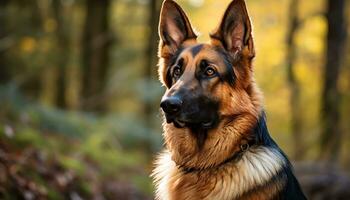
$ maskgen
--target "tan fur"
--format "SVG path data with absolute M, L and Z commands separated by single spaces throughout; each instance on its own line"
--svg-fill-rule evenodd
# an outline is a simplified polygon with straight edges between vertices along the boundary
M 173 49 L 172 51 L 169 46 L 165 45 L 160 41 L 159 46 L 158 56 L 159 58 L 158 64 L 159 68 L 158 69 L 158 73 L 159 79 L 164 86 L 166 86 L 165 82 L 164 82 L 166 74 L 166 67 L 163 66 L 169 66 L 169 60 L 171 57 L 173 53 Z M 197 43 L 195 39 L 190 39 L 185 41 L 184 41 L 183 45 L 187 47 L 193 45 Z
M 250 68 L 250 62 L 244 60 L 240 62 L 247 62 L 249 67 L 246 67 L 244 72 L 236 71 L 237 79 L 234 88 L 227 83 L 221 83 L 214 86 L 210 91 L 222 104 L 219 111 L 222 121 L 216 129 L 209 130 L 208 136 L 203 147 L 199 148 L 197 144 L 197 138 L 192 134 L 188 128 L 179 129 L 174 127 L 174 124 L 163 123 L 165 143 L 172 154 L 172 158 L 176 163 L 187 167 L 206 168 L 215 166 L 221 163 L 233 154 L 239 150 L 239 144 L 246 139 L 250 132 L 254 127 L 261 111 L 261 95 L 259 90 L 256 86 Z M 206 47 L 194 58 L 185 51 L 181 54 L 187 64 L 186 67 L 194 67 L 193 63 L 203 57 L 212 57 L 213 61 L 218 55 L 211 51 L 208 43 Z M 186 82 L 180 82 L 172 86 L 173 91 Z M 217 59 L 217 65 L 224 65 Z M 240 80 L 243 75 L 248 80 Z M 165 64 L 159 68 L 165 68 Z M 171 90 L 167 90 L 167 93 L 171 93 Z M 207 159 L 209 155 L 212 159 Z
M 249 35 L 247 45 L 240 47 L 232 46 L 232 56 L 235 60 L 233 68 L 236 80 L 234 85 L 214 79 L 206 83 L 206 92 L 215 97 L 220 104 L 219 110 L 220 122 L 216 128 L 208 130 L 207 137 L 202 145 L 197 145 L 198 139 L 188 127 L 176 128 L 173 123 L 163 123 L 163 136 L 165 140 L 166 149 L 158 158 L 152 176 L 156 185 L 156 200 L 196 200 L 204 199 L 221 200 L 244 199 L 271 199 L 283 188 L 285 181 L 283 177 L 271 180 L 282 168 L 286 163 L 284 157 L 276 149 L 265 147 L 251 147 L 236 161 L 225 163 L 225 161 L 240 150 L 240 145 L 251 138 L 252 132 L 259 118 L 262 108 L 262 96 L 256 85 L 253 74 L 252 60 L 254 56 L 254 50 L 249 17 L 242 17 L 247 20 Z M 212 36 L 211 41 L 205 44 L 198 54 L 194 56 L 188 50 L 198 43 L 190 30 L 192 37 L 188 39 L 176 36 L 172 38 L 180 42 L 183 50 L 179 57 L 184 59 L 184 70 L 181 80 L 170 87 L 166 80 L 167 68 L 170 64 L 170 60 L 177 48 L 176 43 L 166 44 L 161 40 L 159 47 L 159 79 L 167 89 L 165 95 L 169 95 L 185 84 L 189 87 L 194 77 L 194 72 L 198 62 L 203 59 L 209 59 L 214 67 L 220 72 L 225 66 L 218 52 L 213 49 L 218 48 L 223 48 L 223 42 L 218 39 L 223 35 L 220 27 Z M 178 5 L 170 0 L 164 1 L 161 17 L 160 29 L 166 29 L 167 9 L 179 9 Z M 238 34 L 238 39 L 243 39 L 243 26 L 239 24 L 238 29 L 232 34 Z M 235 0 L 239 6 L 231 4 L 232 9 L 237 9 L 245 6 L 242 0 Z M 192 29 L 187 17 L 183 17 L 186 21 L 185 25 L 188 30 Z M 194 168 L 197 170 L 190 172 L 184 172 L 183 168 Z M 184 15 L 182 10 L 178 10 L 179 14 Z M 248 15 L 245 9 L 242 14 Z M 174 34 L 179 34 L 177 29 Z M 176 13 L 172 10 L 172 16 Z M 227 41 L 233 41 L 230 37 Z M 238 45 L 243 44 L 242 40 Z M 238 40 L 234 36 L 233 40 Z
M 263 147 L 252 148 L 247 152 L 243 156 L 240 160 L 215 168 L 187 173 L 177 167 L 176 163 L 171 158 L 171 153 L 167 152 L 163 152 L 159 157 L 157 161 L 157 166 L 152 175 L 157 185 L 156 199 L 163 200 L 190 200 L 211 199 L 230 200 L 239 198 L 246 199 L 268 199 L 274 196 L 283 187 L 285 182 L 283 179 L 270 182 L 270 179 L 282 168 L 285 163 L 282 155 L 276 150 Z M 258 193 L 252 194 L 249 193 L 250 189 L 254 188 L 259 185 L 266 185 L 258 189 Z

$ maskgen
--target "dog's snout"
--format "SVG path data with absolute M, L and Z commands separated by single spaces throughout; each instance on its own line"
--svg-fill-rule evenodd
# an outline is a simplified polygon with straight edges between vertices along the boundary
M 182 105 L 182 101 L 177 97 L 167 97 L 161 101 L 160 107 L 162 108 L 165 113 L 173 115 L 174 114 L 178 113 L 180 110 Z

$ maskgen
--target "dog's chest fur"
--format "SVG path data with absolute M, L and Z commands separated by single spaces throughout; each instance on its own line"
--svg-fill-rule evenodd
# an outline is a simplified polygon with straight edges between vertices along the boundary
M 178 168 L 172 159 L 170 153 L 166 151 L 161 154 L 157 161 L 157 165 L 153 173 L 153 177 L 156 183 L 156 199 L 161 200 L 190 200 L 211 199 L 215 200 L 252 199 L 275 199 L 280 190 L 284 187 L 286 181 L 285 177 L 277 175 L 283 168 L 286 164 L 285 159 L 278 150 L 271 147 L 258 146 L 250 149 L 244 153 L 240 159 L 223 165 L 217 168 L 208 169 L 200 171 L 185 172 L 184 170 Z

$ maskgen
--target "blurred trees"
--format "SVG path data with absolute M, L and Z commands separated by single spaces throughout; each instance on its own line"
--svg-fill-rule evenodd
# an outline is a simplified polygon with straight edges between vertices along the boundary
M 29 140 L 28 147 L 48 143 L 44 150 L 51 149 L 58 157 L 56 162 L 68 162 L 68 168 L 80 169 L 86 158 L 86 166 L 93 168 L 108 177 L 115 169 L 115 165 L 129 163 L 128 168 L 119 168 L 118 179 L 124 174 L 124 170 L 136 174 L 135 183 L 140 188 L 150 188 L 150 180 L 146 178 L 140 179 L 136 171 L 148 177 L 147 167 L 153 152 L 161 147 L 161 117 L 158 111 L 160 97 L 163 90 L 157 79 L 157 54 L 158 36 L 157 30 L 159 11 L 162 0 L 34 0 L 27 1 L 11 0 L 0 0 L 0 147 L 2 138 L 13 133 L 15 139 L 7 138 L 14 143 L 22 144 L 17 138 Z M 317 160 L 318 156 L 329 160 L 339 158 L 336 164 L 350 163 L 348 154 L 350 143 L 350 126 L 348 122 L 350 115 L 350 57 L 350 40 L 345 41 L 345 12 L 349 23 L 350 4 L 344 0 L 319 0 L 311 1 L 291 0 L 285 1 L 267 0 L 265 1 L 247 1 L 248 9 L 255 27 L 254 31 L 257 54 L 255 62 L 256 79 L 264 94 L 269 128 L 273 136 L 285 151 L 296 160 Z M 185 10 L 196 28 L 203 33 L 198 39 L 208 38 L 207 33 L 214 29 L 230 0 L 178 0 Z M 76 136 L 80 141 L 71 145 L 73 149 L 67 154 L 66 141 L 74 140 Z M 62 142 L 56 141 L 55 134 L 67 135 Z M 58 142 L 53 149 L 50 144 Z M 348 43 L 347 52 L 343 45 Z M 96 179 L 92 183 L 101 181 Z
M 27 44 L 28 49 L 29 51 L 30 46 L 34 45 L 34 39 L 40 38 L 44 30 L 43 31 L 44 24 L 44 20 L 41 15 L 41 12 L 38 1 L 31 2 L 27 1 L 21 2 L 23 1 L 11 1 L 12 5 L 18 6 L 18 9 L 25 11 L 24 14 L 27 18 L 23 20 L 25 24 L 20 28 L 19 35 L 23 37 L 23 45 L 24 49 Z M 26 75 L 21 77 L 23 82 L 21 86 L 22 91 L 29 96 L 34 99 L 38 99 L 40 94 L 40 73 L 35 73 L 31 72 Z M 19 65 L 18 67 L 23 69 L 25 64 L 23 63 L 16 63 Z M 12 72 L 15 73 L 19 73 L 22 71 L 17 69 Z M 16 60 L 15 55 L 10 59 Z M 24 59 L 22 62 L 26 62 Z
M 69 33 L 70 27 L 66 23 L 65 15 L 66 13 L 62 4 L 61 0 L 53 0 L 52 3 L 54 19 L 55 19 L 57 26 L 55 36 L 56 34 L 56 40 L 57 54 L 59 55 L 56 60 L 57 70 L 57 81 L 56 86 L 57 84 L 56 104 L 59 108 L 63 108 L 63 109 L 67 107 L 66 94 L 67 80 L 66 76 L 69 58 L 71 51 L 70 40 L 69 35 L 70 37 L 70 31 Z
M 43 1 L 35 0 L 22 2 L 18 1 L 0 0 L 0 63 L 1 67 L 0 80 L 2 84 L 11 83 L 17 84 L 21 91 L 33 100 L 65 110 L 74 107 L 84 111 L 108 113 L 111 106 L 115 112 L 128 112 L 140 119 L 145 125 L 142 130 L 160 132 L 157 122 L 162 120 L 157 115 L 160 86 L 154 87 L 156 76 L 157 28 L 159 11 L 161 0 L 138 1 L 130 0 L 105 0 L 65 1 L 61 0 Z M 281 135 L 291 133 L 294 145 L 289 152 L 293 152 L 295 160 L 302 159 L 310 141 L 304 138 L 320 138 L 322 149 L 328 149 L 326 153 L 317 153 L 327 157 L 339 151 L 342 132 L 348 132 L 348 126 L 343 130 L 340 123 L 341 114 L 340 109 L 339 73 L 345 49 L 345 1 L 328 1 L 318 0 L 319 4 L 329 2 L 324 7 L 298 0 L 289 0 L 288 4 L 278 3 L 271 7 L 271 14 L 267 14 L 259 7 L 260 3 L 250 2 L 249 9 L 256 27 L 257 59 L 257 75 L 267 99 L 266 104 L 272 103 L 267 110 L 271 119 L 272 132 Z M 221 14 L 210 6 L 225 8 L 229 0 L 219 2 L 214 0 L 204 1 L 184 1 L 180 2 L 190 14 L 195 26 L 208 26 L 209 31 L 216 25 Z M 323 76 L 317 76 L 322 67 L 317 63 L 312 67 L 305 67 L 321 61 L 316 49 L 322 49 L 326 45 L 326 59 Z M 272 98 L 278 87 L 281 95 L 286 89 L 291 93 L 287 103 L 277 98 Z M 323 24 L 328 24 L 328 33 L 326 39 L 320 37 L 324 33 L 305 34 L 308 25 L 315 32 L 321 32 Z M 287 80 L 275 78 L 282 73 L 276 69 L 285 63 Z M 284 55 L 279 49 L 280 37 L 284 39 L 287 50 Z M 278 107 L 290 104 L 290 115 L 286 115 Z M 312 15 L 321 12 L 327 12 L 327 18 Z M 72 98 L 81 105 L 69 105 Z M 315 137 L 306 135 L 309 130 L 316 133 Z M 314 72 L 317 81 L 312 82 L 311 76 Z M 270 34 L 277 39 L 267 41 Z M 313 102 L 321 102 L 321 105 L 311 105 Z M 268 34 L 264 34 L 261 30 L 269 30 Z M 263 70 L 267 77 L 260 76 Z M 119 34 L 117 43 L 113 39 Z M 258 66 L 269 66 L 262 70 Z M 316 84 L 309 88 L 305 86 L 309 84 Z M 312 92 L 315 88 L 322 91 Z M 208 19 L 208 12 L 213 17 Z M 286 123 L 288 116 L 292 119 Z M 315 111 L 314 106 L 321 112 Z M 310 107 L 311 111 L 304 110 Z M 125 79 L 119 77 L 129 76 Z M 321 117 L 320 121 L 314 120 Z M 321 131 L 321 136 L 316 135 Z M 282 10 L 288 10 L 288 14 Z M 288 88 L 284 88 L 285 82 Z
M 6 39 L 8 35 L 7 27 L 6 22 L 6 9 L 8 4 L 8 0 L 0 0 L 0 45 L 0 66 L 3 66 L 1 67 L 0 80 L 0 84 L 2 84 L 8 82 L 10 79 L 10 70 L 7 64 L 9 64 L 5 61 L 7 60 L 6 55 L 6 46 L 5 48 L 4 42 Z
M 299 160 L 303 157 L 304 147 L 304 143 L 302 139 L 302 125 L 300 101 L 300 89 L 298 81 L 296 79 L 295 71 L 295 67 L 297 52 L 297 47 L 295 43 L 295 39 L 298 28 L 301 22 L 298 17 L 299 0 L 291 0 L 289 7 L 288 24 L 288 28 L 286 37 L 287 45 L 286 61 L 287 65 L 287 81 L 289 86 L 290 92 L 290 96 L 289 100 L 291 108 L 291 131 L 293 136 L 294 148 L 294 152 L 293 159 Z
M 148 25 L 146 33 L 147 33 L 147 42 L 146 46 L 145 51 L 144 77 L 147 82 L 149 86 L 151 86 L 150 81 L 156 79 L 157 75 L 157 64 L 158 56 L 157 58 L 158 42 L 158 30 L 159 16 L 160 6 L 161 0 L 150 0 L 148 7 Z M 151 128 L 153 123 L 152 120 L 153 120 L 152 115 L 155 111 L 154 103 L 148 100 L 144 101 L 144 111 L 147 128 Z
M 83 87 L 82 96 L 82 106 L 84 110 L 99 111 L 104 111 L 106 103 L 106 97 L 105 90 L 106 80 L 109 64 L 109 49 L 111 42 L 111 34 L 109 26 L 110 0 L 86 0 L 86 13 L 84 25 L 84 32 L 82 44 L 82 49 L 83 53 L 82 58 L 82 63 L 83 79 L 82 83 Z
M 321 114 L 322 125 L 321 146 L 321 155 L 325 158 L 331 160 L 337 160 L 339 156 L 343 134 L 342 133 L 343 131 L 340 127 L 340 113 L 339 109 L 340 99 L 340 95 L 338 86 L 339 72 L 344 60 L 346 40 L 345 11 L 346 5 L 344 0 L 327 0 L 327 12 L 326 14 L 328 26 L 328 32 L 326 42 L 326 60 L 324 68 L 324 75 L 323 90 L 321 98 L 322 103 Z

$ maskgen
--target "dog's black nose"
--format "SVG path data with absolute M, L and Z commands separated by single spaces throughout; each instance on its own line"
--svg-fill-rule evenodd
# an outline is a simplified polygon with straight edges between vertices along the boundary
M 175 97 L 168 97 L 163 99 L 162 100 L 160 106 L 163 110 L 165 113 L 173 115 L 179 112 L 181 108 L 182 102 L 179 98 Z

